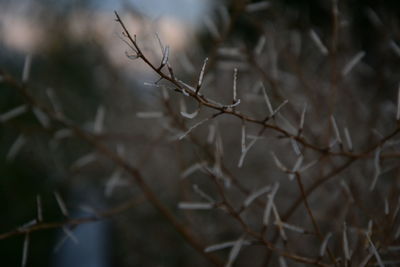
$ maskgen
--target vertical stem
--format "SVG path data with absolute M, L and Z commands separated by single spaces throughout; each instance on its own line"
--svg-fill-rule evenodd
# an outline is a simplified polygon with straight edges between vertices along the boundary
M 296 173 L 296 180 L 299 186 L 301 193 L 304 205 L 305 205 L 307 212 L 312 222 L 314 228 L 321 242 L 323 242 L 324 238 L 324 237 L 321 233 L 321 231 L 312 212 L 308 202 L 306 193 L 299 173 Z M 336 260 L 333 254 L 328 247 L 327 250 L 328 254 L 331 259 L 332 263 L 336 266 L 337 264 Z

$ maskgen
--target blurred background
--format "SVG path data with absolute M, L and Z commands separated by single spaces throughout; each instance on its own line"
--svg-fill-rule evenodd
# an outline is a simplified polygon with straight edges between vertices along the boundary
M 48 98 L 47 92 L 53 92 L 64 114 L 85 129 L 93 129 L 93 121 L 100 106 L 106 110 L 105 123 L 110 128 L 109 135 L 99 136 L 113 145 L 126 144 L 126 155 L 133 163 L 140 159 L 155 135 L 159 135 L 156 127 L 150 128 L 148 123 L 136 119 L 136 112 L 149 109 L 158 109 L 154 88 L 143 88 L 143 82 L 152 82 L 154 76 L 145 65 L 128 59 L 125 54 L 129 47 L 122 41 L 121 27 L 115 21 L 114 10 L 118 11 L 131 31 L 137 35 L 146 52 L 159 51 L 156 33 L 165 44 L 170 44 L 172 56 L 193 46 L 195 36 L 200 31 L 203 17 L 210 16 L 213 6 L 207 1 L 188 0 L 178 1 L 69 1 L 2 1 L 0 5 L 0 68 L 21 80 L 25 59 L 30 58 L 31 62 L 30 85 L 40 99 Z M 3 215 L 0 224 L 0 232 L 6 232 L 36 219 L 37 197 L 42 200 L 44 221 L 59 221 L 64 219 L 52 192 L 57 191 L 67 204 L 73 217 L 94 215 L 83 208 L 86 207 L 101 211 L 136 195 L 141 200 L 140 192 L 134 187 L 118 192 L 123 183 L 115 185 L 116 194 L 106 187 L 110 177 L 115 177 L 115 167 L 104 159 L 97 159 L 74 169 L 74 162 L 92 152 L 92 147 L 75 138 L 63 137 L 52 139 L 57 134 L 56 125 L 43 126 L 33 114 L 23 114 L 18 117 L 1 124 L 0 145 L 1 154 L 0 209 Z M 170 226 L 167 230 L 158 228 L 166 226 L 151 207 L 142 203 L 137 214 L 130 214 L 110 223 L 94 223 L 79 228 L 76 233 L 79 243 L 64 238 L 65 234 L 62 229 L 48 230 L 31 236 L 28 266 L 161 266 L 165 265 L 177 266 L 186 248 Z M 21 266 L 23 238 L 17 237 L 0 241 L 2 266 Z M 1 84 L 0 114 L 24 104 L 18 92 Z M 146 241 L 153 239 L 153 235 L 166 244 L 160 247 Z M 9 153 L 17 143 L 15 157 Z M 176 247 L 170 247 L 169 242 L 177 243 Z M 144 225 L 153 225 L 149 228 L 141 229 Z M 120 231 L 120 226 L 129 232 Z
M 84 129 L 95 132 L 96 138 L 117 151 L 129 162 L 138 167 L 162 200 L 181 218 L 187 219 L 206 243 L 235 238 L 239 228 L 221 214 L 184 215 L 177 210 L 177 203 L 192 194 L 189 183 L 180 179 L 181 173 L 189 166 L 209 156 L 203 149 L 213 147 L 207 143 L 208 126 L 201 127 L 195 134 L 201 144 L 176 140 L 181 132 L 163 104 L 161 89 L 145 84 L 157 82 L 158 77 L 142 62 L 132 59 L 132 52 L 125 42 L 120 25 L 115 20 L 115 9 L 150 60 L 158 63 L 162 56 L 159 42 L 170 47 L 170 63 L 179 79 L 195 85 L 205 56 L 210 58 L 204 93 L 222 102 L 230 102 L 233 68 L 239 68 L 238 87 L 244 110 L 261 118 L 267 110 L 263 103 L 260 81 L 264 83 L 275 107 L 287 98 L 292 108 L 283 113 L 292 123 L 298 120 L 304 103 L 309 103 L 308 131 L 311 140 L 318 144 L 326 144 L 333 140 L 325 130 L 329 127 L 329 115 L 335 114 L 340 126 L 347 125 L 353 137 L 355 150 L 363 150 L 395 126 L 397 86 L 400 79 L 400 5 L 395 1 L 339 1 L 339 19 L 336 31 L 332 22 L 332 1 L 287 1 L 133 0 L 73 0 L 69 1 L 33 0 L 12 1 L 0 0 L 0 70 L 28 83 L 28 90 L 40 101 L 59 110 L 70 120 Z M 86 216 L 115 207 L 128 201 L 132 207 L 103 221 L 85 224 L 76 228 L 72 238 L 62 227 L 31 233 L 28 266 L 207 266 L 207 262 L 187 245 L 146 201 L 127 175 L 89 145 L 38 112 L 29 112 L 20 93 L 3 82 L 0 77 L 0 207 L 0 233 L 4 233 L 37 219 L 38 201 L 42 206 L 44 222 L 62 221 L 66 217 L 60 209 L 60 197 L 65 202 L 71 219 Z M 240 123 L 230 118 L 218 120 L 223 142 L 226 167 L 239 177 L 246 177 L 245 184 L 251 191 L 282 176 L 264 151 L 277 149 L 276 136 L 271 134 L 249 154 L 244 168 L 236 167 L 240 153 Z M 0 240 L 1 266 L 21 266 L 24 235 Z M 398 157 L 385 160 L 387 175 L 376 196 L 387 195 L 391 204 L 398 200 Z M 350 187 L 359 189 L 359 197 L 363 199 L 362 177 L 367 176 L 369 170 L 352 169 L 342 177 L 355 177 Z M 178 115 L 184 104 L 190 112 L 197 106 L 189 100 L 178 98 L 170 91 L 172 110 Z M 328 212 L 337 211 L 340 199 L 334 195 L 318 218 L 330 225 Z M 255 256 L 265 252 L 261 249 L 246 254 L 239 266 L 249 266 L 263 261 Z M 336 42 L 337 91 L 332 94 L 332 45 Z M 285 142 L 277 154 L 288 163 L 295 158 Z M 341 162 L 333 159 L 311 174 L 323 173 L 330 169 L 324 166 Z M 288 198 L 299 191 L 288 185 L 282 198 Z M 19 115 L 8 119 L 7 113 L 16 108 Z M 323 192 L 339 192 L 334 184 Z M 197 184 L 204 183 L 200 174 L 196 174 Z M 249 125 L 248 131 L 256 134 L 258 129 Z M 294 222 L 303 223 L 300 212 Z M 291 203 L 281 201 L 282 210 Z M 285 130 L 292 126 L 281 122 Z M 234 200 L 236 192 L 230 192 Z M 186 121 L 185 126 L 194 125 Z

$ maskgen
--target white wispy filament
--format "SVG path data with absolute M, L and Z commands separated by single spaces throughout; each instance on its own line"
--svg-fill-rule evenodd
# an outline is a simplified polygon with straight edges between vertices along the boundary
M 281 226 L 286 229 L 299 233 L 303 234 L 304 232 L 305 234 L 305 229 L 302 228 L 298 226 L 290 224 L 283 222 L 281 222 Z M 277 224 L 276 222 L 275 224 Z
M 97 110 L 95 119 L 94 123 L 94 127 L 93 129 L 94 133 L 99 134 L 102 132 L 103 128 L 105 113 L 105 108 L 103 106 L 99 106 Z
M 63 215 L 67 217 L 69 216 L 69 213 L 66 207 L 65 203 L 62 198 L 58 192 L 54 192 L 53 195 L 54 193 L 55 198 L 60 209 Z
M 57 114 L 62 114 L 62 109 L 60 103 L 57 98 L 53 90 L 54 89 L 49 88 L 45 90 L 47 91 L 46 92 L 48 97 L 54 110 Z
M 364 259 L 360 264 L 359 266 L 362 267 L 368 266 L 367 265 L 374 254 L 374 253 L 371 248 L 369 252 L 367 255 Z
M 254 3 L 246 5 L 245 11 L 251 13 L 249 12 L 254 12 L 264 10 L 269 8 L 271 4 L 269 2 L 265 1 L 261 1 L 261 2 Z
M 190 127 L 185 133 L 181 135 L 178 139 L 181 140 L 187 136 L 191 131 L 202 124 L 210 119 L 211 118 L 206 118 L 204 119 Z
M 191 119 L 195 118 L 198 114 L 200 110 L 200 106 L 192 113 L 188 113 L 187 111 L 185 102 L 183 98 L 181 98 L 180 101 L 180 110 L 181 108 L 180 114 L 184 117 L 190 119 Z
M 30 240 L 29 234 L 28 232 L 25 236 L 24 242 L 23 245 L 22 257 L 21 266 L 24 267 L 26 266 L 27 262 L 29 246 Z
M 283 224 L 284 224 L 281 219 L 277 210 L 277 208 L 275 204 L 273 202 L 272 206 L 272 210 L 274 214 L 275 218 L 275 222 L 274 223 L 279 228 L 279 232 L 281 237 L 285 242 L 287 240 L 287 236 L 285 232 Z
M 376 259 L 378 264 L 380 267 L 384 267 L 384 265 L 380 256 L 375 246 L 372 242 L 372 241 L 369 236 L 370 235 L 366 234 L 367 239 L 371 247 L 373 253 Z
M 179 203 L 178 204 L 178 208 L 181 209 L 199 210 L 206 210 L 211 209 L 215 206 L 214 205 L 213 203 L 199 202 L 181 202 Z
M 206 164 L 206 162 L 199 162 L 201 163 L 196 163 L 192 165 L 187 168 L 181 173 L 181 177 L 182 179 L 186 178 L 195 172 L 202 169 Z
M 161 66 L 163 66 L 167 64 L 168 63 L 169 55 L 169 50 L 170 50 L 168 45 L 166 46 L 165 47 L 163 53 L 163 57 L 162 59 Z
M 162 87 L 158 84 L 146 82 L 145 82 L 142 84 L 146 86 L 159 88 Z
M 346 140 L 346 141 L 348 145 L 349 150 L 351 151 L 353 150 L 353 146 L 351 138 L 349 131 L 347 127 L 344 128 L 344 132 Z
M 345 65 L 342 71 L 342 75 L 344 76 L 348 75 L 351 71 L 361 60 L 365 55 L 365 53 L 364 51 L 360 51 Z
M 318 35 L 317 34 L 314 30 L 310 30 L 310 32 L 309 33 L 311 38 L 317 47 L 323 55 L 327 55 L 329 53 L 327 48 L 326 47 L 322 42 Z
M 211 144 L 214 140 L 216 133 L 216 126 L 214 125 L 210 125 L 209 128 L 209 130 L 207 138 L 207 143 Z
M 279 119 L 285 124 L 288 130 L 288 132 L 292 133 L 292 135 L 295 135 L 298 130 L 294 125 L 293 127 L 293 125 L 286 117 L 279 113 L 277 114 L 276 114 Z M 288 103 L 287 101 L 286 103 Z
M 96 160 L 97 157 L 95 153 L 90 153 L 81 157 L 74 162 L 71 167 L 73 169 L 80 168 Z
M 254 138 L 242 152 L 238 163 L 238 167 L 241 168 L 243 165 L 244 160 L 246 155 L 251 148 L 257 141 L 260 138 Z
M 257 55 L 261 54 L 262 51 L 265 46 L 266 43 L 266 39 L 265 35 L 262 35 L 259 39 L 256 46 L 254 50 L 254 53 Z
M 29 79 L 31 69 L 32 57 L 31 55 L 27 55 L 25 58 L 23 70 L 22 75 L 22 82 L 26 83 Z
M 255 191 L 248 196 L 244 201 L 243 205 L 244 207 L 248 207 L 255 199 L 268 192 L 271 190 L 271 186 L 267 185 L 269 186 L 265 186 Z
M 25 144 L 26 143 L 26 139 L 24 135 L 22 134 L 21 134 L 12 145 L 9 150 L 7 154 L 6 159 L 8 161 L 13 161 L 21 149 Z
M 280 256 L 279 259 L 279 263 L 280 267 L 287 267 L 287 264 L 284 258 L 285 257 Z
M 108 198 L 109 197 L 111 196 L 114 189 L 119 183 L 121 178 L 121 173 L 122 175 L 121 169 L 117 168 L 111 175 L 111 176 L 108 180 L 105 187 L 105 194 Z
M 75 235 L 71 230 L 66 227 L 63 227 L 63 230 L 66 235 L 76 244 L 80 243 L 79 242 L 78 238 Z
M 19 116 L 20 115 L 25 113 L 28 109 L 29 108 L 25 105 L 21 105 L 6 112 L 0 115 L 0 122 L 5 122 L 9 120 Z
M 277 191 L 279 187 L 279 183 L 275 183 L 271 191 L 268 195 L 268 200 L 265 209 L 263 217 L 263 223 L 266 227 L 269 223 L 269 220 L 270 216 L 274 203 L 274 198 Z
M 208 253 L 211 252 L 224 249 L 227 248 L 232 247 L 236 244 L 237 240 L 235 241 L 230 241 L 217 244 L 209 246 L 205 248 L 204 252 Z M 252 244 L 248 241 L 244 240 L 242 244 L 243 245 L 249 245 Z
M 200 88 L 203 82 L 204 75 L 206 66 L 208 61 L 208 56 L 207 59 L 206 57 L 202 66 L 198 81 L 197 87 Z
M 214 203 L 215 201 L 212 197 L 199 188 L 199 186 L 195 184 L 194 183 L 192 187 L 195 192 L 200 196 L 211 203 Z
M 333 115 L 330 116 L 332 117 L 330 117 L 333 128 L 335 133 L 336 139 L 339 144 L 342 144 L 342 141 L 338 127 L 336 123 L 336 121 Z
M 138 118 L 147 119 L 160 118 L 164 115 L 163 114 L 162 112 L 155 111 L 153 112 L 137 112 L 136 115 Z
M 59 140 L 72 136 L 73 136 L 73 131 L 71 129 L 65 128 L 63 129 L 61 129 L 54 133 L 54 139 Z
M 312 167 L 318 163 L 318 160 L 314 160 L 310 162 L 302 167 L 299 171 L 299 172 L 303 172 L 307 170 Z
M 283 101 L 275 110 L 272 114 L 272 116 L 274 116 L 279 112 L 282 107 L 286 105 L 289 101 L 287 99 Z
M 280 161 L 277 157 L 274 152 L 271 152 L 271 154 L 277 167 L 283 171 L 283 172 L 287 172 L 289 171 Z
M 233 83 L 233 103 L 236 103 L 237 101 L 237 72 L 238 72 L 237 68 L 234 68 Z
M 376 149 L 375 153 L 374 162 L 374 166 L 375 170 L 374 173 L 374 177 L 369 189 L 370 189 L 371 192 L 375 187 L 378 179 L 381 173 L 380 160 L 381 149 L 380 147 Z
M 186 118 L 191 119 L 195 118 L 199 113 L 199 109 L 196 110 L 192 113 L 183 112 L 183 111 L 180 112 L 182 116 Z
M 296 155 L 299 156 L 301 155 L 301 152 L 299 146 L 297 142 L 294 138 L 290 138 L 289 141 L 290 139 L 290 143 Z
M 216 25 L 212 19 L 208 16 L 207 15 L 204 20 L 205 25 L 210 33 L 214 39 L 218 39 L 220 36 L 218 29 Z
M 135 53 L 136 54 L 131 54 L 130 52 L 126 51 L 125 52 L 126 57 L 132 60 L 138 59 L 139 57 L 139 55 Z
M 344 223 L 342 235 L 343 243 L 343 247 L 345 258 L 348 262 L 351 258 L 350 253 L 348 241 L 347 234 L 347 228 L 346 223 Z
M 29 228 L 37 224 L 37 220 L 35 219 L 32 220 L 24 224 L 17 229 L 21 230 L 24 230 Z
M 299 129 L 301 131 L 302 131 L 304 126 L 305 116 L 307 108 L 307 104 L 305 104 L 302 111 L 300 120 Z
M 33 108 L 32 110 L 35 116 L 38 120 L 41 125 L 45 128 L 49 128 L 50 124 L 50 120 L 49 118 L 44 112 L 37 108 Z
M 389 44 L 391 48 L 396 55 L 400 57 L 400 48 L 392 39 Z
M 330 231 L 325 237 L 321 245 L 320 250 L 320 257 L 324 256 L 327 246 L 328 242 L 332 235 L 332 234 Z
M 292 170 L 290 171 L 293 172 L 289 174 L 289 180 L 293 180 L 294 179 L 296 174 L 295 174 L 300 168 L 303 161 L 303 157 L 304 158 L 301 154 L 301 156 L 299 156 Z
M 155 35 L 161 50 L 161 53 L 164 53 L 164 46 L 158 33 L 155 33 Z
M 266 103 L 271 116 L 272 116 L 274 112 L 270 101 L 265 88 L 263 84 L 261 82 L 261 86 L 264 97 Z
M 235 243 L 230 252 L 228 257 L 228 261 L 225 266 L 226 267 L 231 267 L 234 262 L 236 259 L 239 253 L 244 241 L 243 237 L 240 237 Z

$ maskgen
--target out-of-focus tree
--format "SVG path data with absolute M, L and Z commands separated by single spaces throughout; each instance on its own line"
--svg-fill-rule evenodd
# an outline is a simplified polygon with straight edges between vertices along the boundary
M 109 253 L 101 262 L 115 266 L 207 266 L 278 266 L 294 265 L 341 266 L 398 263 L 399 211 L 399 154 L 398 139 L 400 112 L 398 93 L 399 74 L 396 67 L 400 58 L 398 9 L 395 2 L 335 1 L 259 1 L 231 0 L 212 4 L 197 25 L 164 15 L 149 17 L 128 1 L 120 1 L 115 15 L 111 10 L 99 8 L 97 1 L 33 1 L 28 5 L 5 0 L 0 19 L 0 91 L 0 158 L 0 208 L 2 212 L 0 251 L 4 252 L 3 263 L 10 266 L 39 266 L 67 264 L 67 250 L 95 245 L 85 242 L 90 229 L 96 229 L 97 253 Z M 104 226 L 89 223 L 108 220 Z

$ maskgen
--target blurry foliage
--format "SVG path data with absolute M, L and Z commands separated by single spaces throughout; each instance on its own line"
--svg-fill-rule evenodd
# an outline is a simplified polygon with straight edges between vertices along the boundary
M 216 10 L 212 15 L 221 36 L 217 40 L 206 29 L 184 50 L 171 55 L 175 73 L 181 79 L 195 84 L 204 58 L 211 57 L 206 77 L 210 79 L 202 92 L 224 102 L 232 97 L 232 71 L 234 64 L 244 64 L 238 75 L 238 91 L 246 111 L 260 119 L 267 112 L 261 92 L 251 91 L 261 79 L 265 83 L 275 108 L 282 102 L 282 95 L 289 100 L 290 109 L 283 109 L 282 114 L 297 122 L 303 103 L 309 102 L 311 111 L 306 114 L 306 134 L 319 145 L 325 145 L 333 134 L 328 117 L 334 113 L 341 127 L 349 125 L 358 152 L 377 142 L 365 129 L 377 128 L 386 134 L 394 126 L 394 101 L 400 76 L 398 72 L 399 55 L 395 55 L 388 45 L 391 40 L 399 44 L 399 6 L 396 1 L 339 1 L 339 8 L 347 26 L 338 33 L 337 71 L 360 50 L 366 51 L 363 63 L 339 84 L 337 95 L 330 95 L 331 56 L 322 57 L 309 37 L 309 30 L 314 29 L 330 50 L 333 32 L 331 1 L 270 1 L 271 7 L 261 11 L 245 13 L 246 1 L 226 1 L 227 12 L 234 18 L 227 26 Z M 65 1 L 56 5 L 51 1 L 42 1 L 43 28 L 48 34 L 45 49 L 33 55 L 31 76 L 27 90 L 47 106 L 51 106 L 45 89 L 52 88 L 60 101 L 65 117 L 90 132 L 99 106 L 105 106 L 105 132 L 95 138 L 113 149 L 123 143 L 126 161 L 137 166 L 152 188 L 177 217 L 201 234 L 199 239 L 207 245 L 237 238 L 241 230 L 224 212 L 176 212 L 176 202 L 189 199 L 202 200 L 190 190 L 192 183 L 200 184 L 203 190 L 214 196 L 219 194 L 215 186 L 204 181 L 204 174 L 194 174 L 190 181 L 179 179 L 180 174 L 195 162 L 215 160 L 215 145 L 205 142 L 209 128 L 200 126 L 189 140 L 171 141 L 175 136 L 167 128 L 187 128 L 195 124 L 180 117 L 180 101 L 174 92 L 170 92 L 170 107 L 166 106 L 158 89 L 139 86 L 143 80 L 156 81 L 155 74 L 128 68 L 138 63 L 116 67 L 110 58 L 107 49 L 91 30 L 81 41 L 73 38 L 65 32 L 72 12 L 93 8 L 93 3 L 82 1 Z M 55 135 L 63 126 L 53 120 L 49 129 L 44 129 L 32 111 L 0 125 L 0 209 L 2 213 L 0 232 L 5 233 L 36 217 L 36 196 L 41 195 L 45 221 L 60 221 L 64 219 L 52 195 L 52 191 L 59 191 L 72 211 L 88 201 L 96 209 L 103 210 L 142 193 L 125 172 L 120 175 L 127 184 L 116 188 L 112 197 L 106 198 L 103 193 L 111 175 L 117 167 L 101 154 L 95 161 L 75 170 L 72 166 L 83 155 L 94 152 L 93 147 L 75 136 L 52 143 Z M 110 252 L 115 266 L 204 266 L 209 264 L 188 245 L 148 203 L 140 203 L 128 211 L 114 216 Z M 368 189 L 374 162 L 363 162 L 342 174 L 341 179 L 349 179 L 349 186 L 361 208 L 350 205 L 343 211 L 348 198 L 336 181 L 327 183 L 320 194 L 311 198 L 311 206 L 318 208 L 317 218 L 323 232 L 335 231 L 333 251 L 341 251 L 340 226 L 331 216 L 337 217 L 340 222 L 349 221 L 360 228 L 375 215 L 384 221 L 381 204 L 384 193 L 392 210 L 399 196 L 398 167 L 383 175 L 379 180 L 380 191 L 369 194 Z M 285 166 L 295 159 L 288 141 L 279 147 L 281 136 L 267 131 L 261 145 L 256 145 L 246 157 L 244 168 L 237 168 L 241 136 L 239 120 L 222 116 L 218 123 L 223 141 L 225 171 L 241 178 L 248 189 L 255 189 L 279 179 L 281 186 L 278 204 L 280 210 L 286 210 L 300 192 L 276 167 L 268 152 L 275 151 Z M 60 241 L 59 231 L 53 229 L 32 233 L 27 266 L 50 266 L 53 258 L 52 248 Z M 0 70 L 20 79 L 25 56 L 0 43 Z M 1 261 L 4 266 L 20 265 L 23 238 L 19 236 L 0 240 Z M 7 84 L 0 82 L 0 114 L 26 102 L 21 95 Z M 309 255 L 319 249 L 315 236 L 301 236 L 288 234 L 297 252 Z M 261 265 L 264 261 L 265 248 L 243 248 L 237 266 Z M 325 174 L 344 162 L 333 157 L 321 160 L 319 169 L 310 172 L 311 179 L 304 182 L 307 187 L 320 175 Z M 22 132 L 29 139 L 13 162 L 6 159 L 10 147 Z M 257 228 L 262 215 L 259 208 L 251 207 L 245 213 L 251 227 Z M 134 114 L 141 111 L 163 111 L 166 117 L 154 120 L 140 120 Z M 233 188 L 227 192 L 227 197 L 237 207 L 244 198 L 239 189 Z M 307 223 L 308 231 L 313 229 L 303 208 L 294 215 L 293 223 Z M 260 56 L 251 56 L 262 34 L 266 36 L 267 47 Z M 276 55 L 276 66 L 287 78 L 268 77 L 273 71 L 270 51 Z M 296 34 L 302 39 L 301 49 L 296 56 L 289 39 Z M 222 47 L 238 48 L 239 56 L 221 55 L 217 50 Z M 180 53 L 186 54 L 196 69 L 192 73 L 181 62 Z M 383 245 L 392 228 L 380 228 L 380 241 Z M 371 9 L 381 19 L 384 26 L 371 23 Z M 184 97 L 189 112 L 196 109 L 196 102 Z M 248 105 L 245 92 L 250 92 L 259 99 Z M 383 160 L 388 167 L 398 164 L 398 157 Z M 247 131 L 255 135 L 260 128 L 247 124 Z M 151 49 L 153 44 L 143 43 L 138 35 L 138 42 L 145 49 Z M 317 151 L 305 151 L 305 156 L 316 159 Z M 204 119 L 212 113 L 204 108 Z M 297 262 L 291 261 L 289 266 L 302 266 Z M 278 260 L 276 256 L 271 264 L 276 267 Z M 228 252 L 219 255 L 227 259 Z M 360 242 L 357 236 L 352 245 Z

